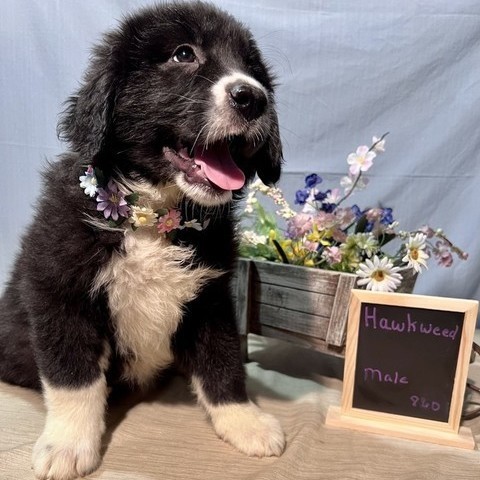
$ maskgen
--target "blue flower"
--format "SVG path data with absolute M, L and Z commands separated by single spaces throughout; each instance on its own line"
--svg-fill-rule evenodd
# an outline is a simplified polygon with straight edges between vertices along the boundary
M 388 225 L 392 224 L 394 221 L 393 217 L 392 210 L 391 208 L 384 208 L 382 211 L 382 215 L 380 221 L 381 224 Z
M 351 210 L 357 220 L 363 215 L 363 213 L 356 203 L 355 205 L 351 206 Z
M 305 189 L 301 190 L 298 190 L 295 195 L 295 204 L 304 205 L 309 196 L 309 191 Z
M 305 184 L 306 188 L 312 188 L 321 183 L 323 180 L 321 177 L 314 173 L 309 175 L 305 178 Z

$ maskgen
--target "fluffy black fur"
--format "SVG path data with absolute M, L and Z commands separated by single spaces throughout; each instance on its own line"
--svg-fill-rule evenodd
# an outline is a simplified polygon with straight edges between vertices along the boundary
M 211 103 L 211 85 L 233 69 L 258 80 L 268 93 L 265 105 L 242 121 L 260 123 L 264 133 L 260 147 L 240 135 L 232 135 L 230 146 L 235 161 L 249 180 L 257 173 L 265 183 L 275 183 L 280 175 L 281 149 L 274 103 L 272 78 L 249 32 L 233 18 L 204 3 L 163 5 L 146 9 L 125 19 L 118 29 L 107 34 L 96 48 L 80 89 L 70 100 L 59 125 L 59 133 L 69 144 L 71 150 L 49 166 L 44 175 L 44 186 L 33 221 L 25 236 L 10 280 L 0 301 L 0 379 L 27 387 L 40 388 L 40 376 L 54 386 L 74 388 L 89 386 L 100 374 L 99 359 L 104 351 L 104 341 L 108 341 L 112 349 L 108 378 L 114 383 L 126 359 L 115 352 L 115 321 L 111 317 L 105 290 L 91 295 L 92 283 L 100 268 L 108 264 L 114 252 L 122 252 L 124 236 L 122 232 L 103 230 L 84 221 L 86 214 L 102 219 L 94 200 L 88 197 L 78 185 L 87 164 L 95 164 L 113 179 L 119 173 L 129 180 L 144 180 L 153 185 L 169 185 L 178 171 L 164 156 L 164 148 L 191 147 L 203 138 L 200 128 L 210 121 L 207 108 Z M 209 283 L 195 300 L 184 306 L 184 317 L 171 342 L 176 364 L 188 374 L 194 374 L 202 378 L 210 402 L 247 401 L 229 284 L 236 253 L 233 205 L 242 193 L 234 192 L 233 202 L 217 210 L 205 231 L 183 230 L 177 236 L 175 244 L 194 246 L 195 252 L 194 265 L 207 265 L 224 270 L 225 275 Z M 201 58 L 195 66 L 172 63 L 172 56 L 179 45 L 193 45 Z M 205 218 L 210 210 L 184 198 L 179 206 L 187 218 Z

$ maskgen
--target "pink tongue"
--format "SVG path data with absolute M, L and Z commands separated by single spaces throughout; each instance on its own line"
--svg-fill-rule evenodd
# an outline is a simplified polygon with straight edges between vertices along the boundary
M 197 165 L 199 165 L 206 176 L 212 183 L 224 190 L 237 190 L 243 187 L 245 181 L 245 177 L 243 173 L 234 162 L 230 154 L 227 143 L 220 143 L 212 145 L 207 148 L 202 146 L 196 147 L 194 160 Z

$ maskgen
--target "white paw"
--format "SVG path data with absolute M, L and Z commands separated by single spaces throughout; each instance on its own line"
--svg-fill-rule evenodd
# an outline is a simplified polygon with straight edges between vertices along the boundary
M 245 404 L 234 404 L 218 406 L 210 406 L 209 411 L 215 431 L 223 439 L 232 445 L 240 451 L 250 456 L 262 457 L 267 456 L 280 456 L 284 450 L 285 444 L 285 437 L 282 429 L 277 419 L 271 415 L 264 413 L 256 406 L 252 402 Z
M 85 476 L 94 471 L 98 466 L 101 460 L 100 453 L 100 441 L 93 442 L 84 440 L 70 441 L 66 440 L 60 441 L 44 433 L 37 442 L 33 450 L 33 466 L 35 475 L 38 479 L 45 480 L 69 480 Z

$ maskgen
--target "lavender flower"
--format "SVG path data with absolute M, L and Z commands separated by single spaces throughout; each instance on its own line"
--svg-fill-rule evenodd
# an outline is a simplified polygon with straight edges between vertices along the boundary
M 111 219 L 116 222 L 119 218 L 119 216 L 126 218 L 129 216 L 130 209 L 128 205 L 123 192 L 119 191 L 117 184 L 112 180 L 110 180 L 106 188 L 98 188 L 97 204 L 97 210 L 103 212 L 105 219 Z

